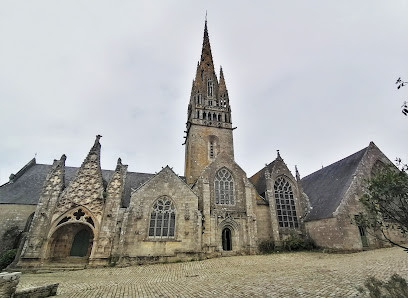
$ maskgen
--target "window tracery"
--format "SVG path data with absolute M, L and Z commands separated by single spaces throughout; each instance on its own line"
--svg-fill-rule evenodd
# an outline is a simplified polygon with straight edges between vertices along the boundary
M 215 195 L 215 200 L 216 204 L 234 205 L 235 204 L 234 195 L 234 182 L 232 174 L 225 168 L 222 168 L 216 173 L 214 181 Z
M 150 218 L 149 231 L 149 237 L 160 238 L 167 238 L 174 237 L 175 233 L 175 217 L 176 211 L 173 202 L 167 197 L 162 197 L 157 200 L 153 205 L 151 214 Z
M 294 198 L 291 184 L 283 177 L 279 177 L 275 182 L 274 186 L 276 207 L 277 214 L 278 218 L 278 222 L 280 227 L 285 227 L 298 228 L 298 222 Z

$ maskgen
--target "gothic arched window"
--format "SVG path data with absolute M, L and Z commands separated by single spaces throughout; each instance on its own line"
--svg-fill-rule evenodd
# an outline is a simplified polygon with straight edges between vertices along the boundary
M 167 197 L 161 197 L 154 203 L 150 217 L 149 234 L 150 237 L 161 238 L 165 238 L 174 237 L 175 233 L 175 208 L 173 202 Z
M 291 184 L 283 177 L 279 177 L 275 182 L 274 186 L 276 207 L 278 219 L 279 227 L 291 227 L 298 228 L 298 221 L 296 211 L 294 198 Z
M 234 181 L 232 175 L 226 168 L 222 168 L 216 173 L 214 182 L 215 194 L 215 200 L 216 204 L 234 205 L 235 204 L 234 195 Z

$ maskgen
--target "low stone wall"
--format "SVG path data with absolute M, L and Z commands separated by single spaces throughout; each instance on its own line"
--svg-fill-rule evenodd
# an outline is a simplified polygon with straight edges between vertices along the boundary
M 0 272 L 0 297 L 4 297 L 6 298 L 10 297 L 14 297 L 14 294 L 18 285 L 21 274 L 20 272 L 16 272 L 10 273 L 6 272 L 2 272 L 1 274 Z
M 14 296 L 14 298 L 39 298 L 52 296 L 56 296 L 57 291 L 59 283 L 54 283 L 56 284 L 53 284 L 41 286 L 29 288 L 17 291 Z
M 17 286 L 20 280 L 21 272 L 16 272 L 10 273 L 6 272 L 2 272 L 0 275 L 0 298 L 40 298 L 52 296 L 56 295 L 58 287 L 58 283 L 47 285 L 28 288 L 22 290 L 16 291 Z

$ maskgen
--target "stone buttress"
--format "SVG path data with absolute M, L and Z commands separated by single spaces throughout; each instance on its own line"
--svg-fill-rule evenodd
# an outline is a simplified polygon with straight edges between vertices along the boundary
M 21 253 L 21 257 L 18 266 L 19 266 L 25 263 L 27 264 L 38 261 L 44 257 L 43 252 L 43 248 L 46 242 L 48 233 L 52 220 L 52 216 L 55 212 L 58 199 L 64 187 L 65 165 L 66 156 L 63 154 L 60 160 L 54 160 L 53 164 L 50 171 L 47 176 L 43 186 L 38 204 L 25 242 Z

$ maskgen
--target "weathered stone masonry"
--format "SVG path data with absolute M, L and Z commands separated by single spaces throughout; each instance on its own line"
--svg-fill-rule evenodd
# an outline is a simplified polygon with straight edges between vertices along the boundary
M 277 247 L 294 234 L 304 238 L 311 237 L 318 245 L 336 249 L 357 250 L 381 246 L 375 239 L 362 235 L 358 227 L 349 222 L 361 209 L 358 200 L 363 190 L 363 182 L 377 162 L 391 163 L 373 143 L 366 148 L 342 160 L 301 179 L 298 170 L 293 176 L 278 151 L 277 158 L 249 178 L 243 169 L 235 162 L 231 106 L 223 70 L 217 75 L 214 67 L 206 21 L 201 55 L 193 82 L 187 110 L 184 177 L 177 176 L 168 165 L 156 174 L 130 172 L 119 157 L 115 170 L 102 170 L 100 166 L 101 147 L 99 134 L 79 169 L 65 166 L 65 154 L 51 165 L 36 164 L 35 158 L 0 188 L 0 252 L 17 246 L 17 237 L 23 235 L 17 259 L 12 266 L 37 268 L 55 263 L 75 264 L 97 266 L 119 263 L 124 264 L 195 259 L 224 255 L 257 253 L 259 243 L 263 241 L 273 242 Z

